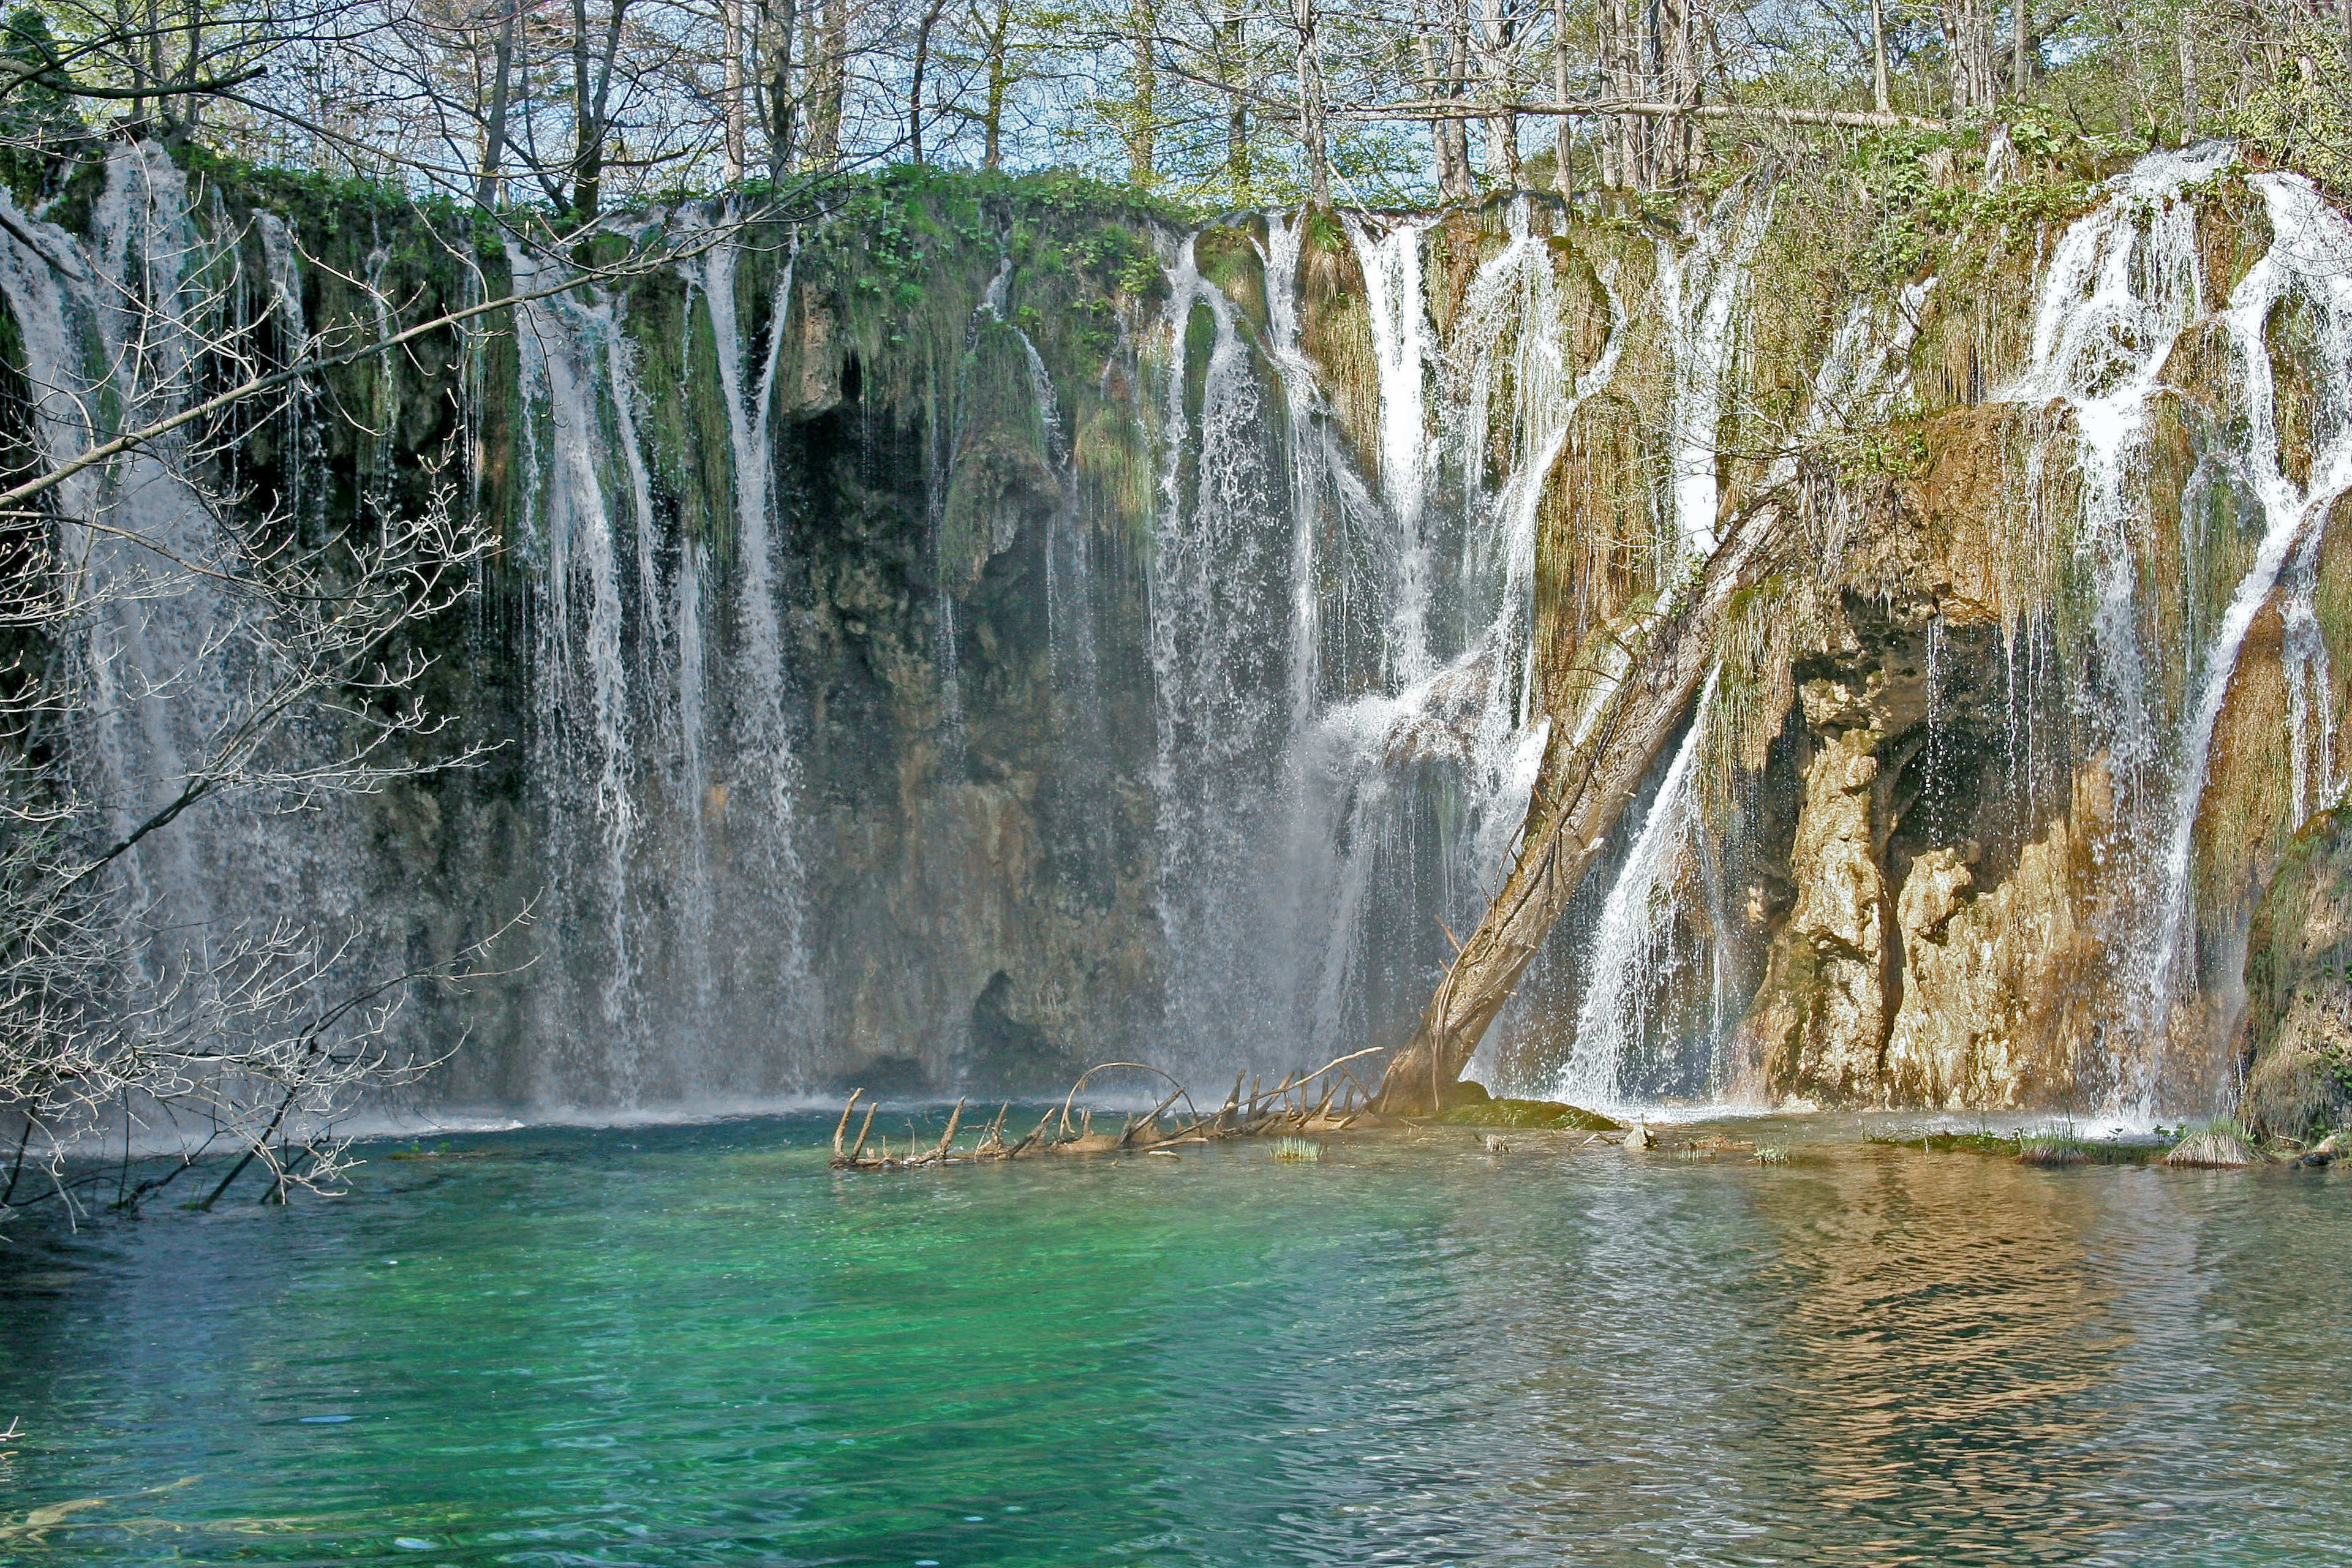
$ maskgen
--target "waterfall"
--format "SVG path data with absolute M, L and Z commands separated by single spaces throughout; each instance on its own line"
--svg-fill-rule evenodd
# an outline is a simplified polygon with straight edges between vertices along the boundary
M 1150 651 L 1156 695 L 1153 784 L 1160 831 L 1155 904 L 1168 958 L 1169 1010 L 1186 1046 L 1211 1060 L 1255 1058 L 1253 1039 L 1283 1038 L 1290 1026 L 1279 965 L 1284 944 L 1265 888 L 1281 846 L 1263 830 L 1279 818 L 1297 644 L 1265 635 L 1290 602 L 1289 553 L 1293 531 L 1278 405 L 1271 402 L 1230 300 L 1199 273 L 1190 238 L 1171 267 L 1160 509 L 1149 581 Z M 1199 311 L 1207 311 L 1213 334 L 1205 365 L 1188 363 L 1187 342 Z
M 703 253 L 698 281 L 716 343 L 719 392 L 728 424 L 734 504 L 735 631 L 741 677 L 729 694 L 733 732 L 729 737 L 736 769 L 750 786 L 747 818 L 737 827 L 731 792 L 725 797 L 730 846 L 749 842 L 751 854 L 736 870 L 744 906 L 739 916 L 757 923 L 736 928 L 735 967 L 759 965 L 771 971 L 765 990 L 780 1005 L 768 1027 L 780 1022 L 787 1040 L 803 1041 L 820 1013 L 806 941 L 805 879 L 798 839 L 798 768 L 791 731 L 775 553 L 772 432 L 776 380 L 793 297 L 793 262 L 788 258 L 776 278 L 756 379 L 746 384 L 752 347 L 739 323 L 736 278 L 740 244 L 731 236 L 715 239 Z
M 1644 1047 L 1661 1012 L 1673 1008 L 1685 975 L 1696 967 L 1696 956 L 1675 940 L 1679 918 L 1690 903 L 1686 851 L 1704 826 L 1700 763 L 1705 752 L 1718 671 L 1711 669 L 1694 705 L 1693 715 L 1607 897 L 1592 936 L 1570 1057 L 1559 1071 L 1552 1097 L 1582 1105 L 1619 1106 L 1626 1102 L 1622 1076 L 1629 1058 Z
M 2331 662 L 2315 606 L 2321 530 L 2310 529 L 2289 563 L 2281 610 L 2289 697 L 2292 818 L 2298 829 L 2316 813 L 2333 808 L 2343 796 L 2344 784 L 2336 767 L 2336 726 Z
M 1396 567 L 1391 639 L 1394 679 L 1408 685 L 1429 674 L 1430 552 L 1422 527 L 1429 440 L 1425 380 L 1431 347 L 1422 275 L 1423 226 L 1404 221 L 1378 235 L 1365 219 L 1350 218 L 1346 226 L 1365 280 L 1367 310 L 1373 337 L 1380 405 L 1379 462 L 1382 496 L 1394 524 Z
M 1668 333 L 1674 374 L 1667 440 L 1672 464 L 1672 510 L 1684 555 L 1713 555 L 1717 544 L 1717 437 L 1729 375 L 1736 362 L 1738 318 L 1752 263 L 1769 221 L 1769 201 L 1737 187 L 1726 193 L 1690 248 L 1680 252 L 1662 244 L 1657 290 Z
M 2181 998 L 2195 983 L 2193 913 L 2194 835 L 2206 787 L 2213 738 L 2246 637 L 2294 554 L 2298 581 L 2311 574 L 2319 534 L 2333 506 L 2352 486 L 2352 226 L 2301 176 L 2267 174 L 2251 177 L 2270 218 L 2273 244 L 2235 289 L 2221 318 L 2236 353 L 2248 426 L 2240 460 L 2263 513 L 2264 531 L 2252 563 L 2239 582 L 2206 654 L 2170 801 L 2153 980 L 2158 1000 Z M 2318 317 L 2316 362 L 2327 375 L 2305 483 L 2298 484 L 2285 473 L 2269 333 L 2277 307 L 2292 297 L 2309 304 Z M 2154 1112 L 2162 1058 L 2160 1046 L 2145 1058 L 2127 1108 Z M 2284 609 L 2292 649 L 2296 619 L 2310 617 L 2309 600 L 2297 589 Z M 2305 781 L 2297 777 L 2295 810 L 2300 815 Z
M 2029 366 L 2005 395 L 2021 403 L 2063 402 L 2072 410 L 2084 500 L 2075 547 L 2093 588 L 2092 628 L 2102 676 L 2087 715 L 2108 754 L 2123 809 L 2135 832 L 2154 830 L 2146 771 L 2155 760 L 2158 735 L 2147 689 L 2134 531 L 2142 511 L 2133 489 L 2149 409 L 2175 342 L 2203 309 L 2193 209 L 2184 191 L 2221 173 L 2233 153 L 2225 143 L 2208 143 L 2179 154 L 2153 154 L 2113 183 L 2108 202 L 2067 229 L 2046 268 L 2038 290 Z
M 543 712 L 541 774 L 551 782 L 569 776 L 573 748 L 583 745 L 590 763 L 598 885 L 593 900 L 601 909 L 604 950 L 599 968 L 597 1014 L 609 1032 L 622 1028 L 637 974 L 629 908 L 630 858 L 638 817 L 633 792 L 634 740 L 615 532 L 600 466 L 617 442 L 605 426 L 597 376 L 614 353 L 609 300 L 585 305 L 560 293 L 521 307 L 517 335 L 525 397 L 545 405 L 550 461 L 539 514 L 550 602 L 537 668 Z M 639 1052 L 609 1035 L 604 1062 L 625 1102 L 634 1102 L 641 1089 Z M 510 247 L 510 273 L 525 291 L 544 287 L 550 276 L 533 258 Z M 573 867 L 569 835 L 554 833 L 551 879 L 561 888 Z M 574 682 L 585 673 L 585 731 L 572 729 L 579 708 Z M 626 402 L 625 385 L 611 384 L 611 406 Z M 551 801 L 551 817 L 566 822 L 565 801 Z M 585 589 L 584 615 L 574 617 L 572 595 Z
M 941 239 L 940 296 L 893 320 L 840 230 L 751 227 L 692 206 L 643 220 L 692 241 L 655 277 L 579 284 L 521 305 L 460 376 L 373 363 L 296 388 L 224 470 L 225 495 L 252 476 L 303 529 L 366 526 L 413 489 L 416 409 L 441 395 L 482 457 L 473 493 L 511 506 L 483 608 L 432 652 L 484 663 L 485 715 L 526 742 L 485 782 L 404 791 L 317 826 L 236 813 L 127 858 L 125 897 L 181 925 L 361 907 L 399 872 L 423 883 L 471 855 L 497 866 L 472 903 L 435 885 L 396 916 L 436 940 L 543 889 L 537 967 L 460 1024 L 505 1008 L 489 1095 L 600 1110 L 760 1100 L 878 1060 L 950 1089 L 988 1005 L 1059 1053 L 1132 1042 L 1181 1074 L 1273 1068 L 1396 1037 L 1506 874 L 1547 747 L 1591 742 L 1630 656 L 1597 635 L 1580 646 L 1573 693 L 1542 663 L 1554 569 L 1611 573 L 1605 601 L 1669 614 L 1720 538 L 1727 493 L 1786 499 L 1822 575 L 1788 592 L 1808 638 L 1874 563 L 1891 633 L 1848 609 L 1855 647 L 1805 644 L 1798 658 L 1864 679 L 1896 775 L 1887 864 L 1983 840 L 1958 898 L 1996 921 L 2021 835 L 2083 811 L 2080 928 L 2117 1006 L 2094 1094 L 2151 1107 L 2167 1050 L 2226 1013 L 2228 910 L 2201 909 L 2206 795 L 2242 773 L 2222 752 L 2233 680 L 2283 632 L 2279 826 L 2299 824 L 2344 795 L 2326 517 L 2351 483 L 2352 228 L 2295 176 L 2248 175 L 2272 237 L 2225 302 L 2206 274 L 2227 147 L 2149 156 L 2052 239 L 2000 420 L 1922 485 L 1891 478 L 1908 517 L 1882 542 L 1858 531 L 1882 491 L 1836 478 L 1842 427 L 1913 421 L 1908 368 L 1935 280 L 1874 289 L 1770 340 L 1827 344 L 1784 456 L 1755 462 L 1733 447 L 1775 205 L 1759 180 L 1692 210 L 1675 237 L 1568 221 L 1538 196 L 1449 216 L 1254 215 L 1158 245 L 1167 293 L 1027 263 L 1020 229 Z M 1517 1005 L 1487 1065 L 1549 1092 L 1616 1105 L 1703 1087 L 1776 942 L 1790 752 L 1749 723 L 1787 670 L 1759 684 L 1739 637 L 1552 942 L 1558 991 Z M 113 148 L 85 238 L 12 209 L 0 256 L 45 452 L 70 454 L 218 377 L 197 346 L 222 311 L 264 359 L 393 327 L 396 308 L 305 274 L 321 241 L 264 212 L 234 239 L 157 150 Z M 237 595 L 201 584 L 158 597 L 139 552 L 71 519 L 107 513 L 200 561 L 219 549 L 211 515 L 159 458 L 133 457 L 64 488 L 59 527 L 87 611 L 74 650 L 95 701 L 68 767 L 118 833 L 168 798 L 237 691 Z M 1940 558 L 1935 507 L 2008 461 L 2010 429 L 2024 430 L 2014 518 L 1967 516 L 1953 549 L 2021 538 L 2054 562 Z M 1563 482 L 1632 487 L 1592 539 L 1545 538 Z M 362 226 L 332 265 L 399 290 L 404 240 Z M 2197 465 L 2178 537 L 2152 523 L 2182 452 Z M 950 581 L 949 495 L 961 541 L 988 544 L 985 582 Z M 569 262 L 513 249 L 520 288 L 563 283 Z M 1922 984 L 1994 985 L 1957 952 Z M 1942 300 L 1926 364 L 1960 329 Z M 1969 793 L 1997 774 L 2022 801 Z
M 1623 1106 L 1637 1099 L 1644 1084 L 1628 1081 L 1629 1064 L 1655 1066 L 1655 1077 L 1678 1088 L 1698 1084 L 1696 1064 L 1676 1059 L 1686 1039 L 1707 1047 L 1707 1093 L 1726 1087 L 1717 1054 L 1745 997 L 1737 994 L 1722 876 L 1723 851 L 1711 833 L 1702 770 L 1720 667 L 1708 673 L 1684 735 L 1605 896 L 1590 937 L 1570 1045 L 1550 1092 L 1575 1102 Z M 1882 415 L 1902 393 L 1921 310 L 1936 279 L 1908 285 L 1891 300 L 1864 297 L 1849 307 L 1818 369 L 1800 430 L 1801 446 L 1863 415 Z M 1675 383 L 1677 409 L 1708 404 L 1737 349 L 1736 318 L 1717 305 L 1742 286 L 1718 273 L 1693 324 L 1672 324 L 1669 337 L 1685 344 L 1675 360 L 1692 370 Z M 1707 455 L 1707 489 L 1675 484 L 1676 501 L 1700 510 L 1678 512 L 1678 533 L 1685 542 L 1700 540 L 1696 521 L 1714 517 L 1713 458 Z M 1693 460 L 1712 451 L 1720 404 L 1713 414 L 1677 416 L 1675 426 L 1692 444 L 1676 447 Z M 1758 242 L 1736 231 L 1693 249 L 1731 260 Z M 1932 693 L 1939 679 L 1940 621 L 1931 621 L 1927 680 Z M 1768 474 L 1768 486 L 1787 485 L 1797 475 L 1793 459 L 1783 456 Z M 1679 299 L 1681 285 L 1661 282 L 1661 292 Z

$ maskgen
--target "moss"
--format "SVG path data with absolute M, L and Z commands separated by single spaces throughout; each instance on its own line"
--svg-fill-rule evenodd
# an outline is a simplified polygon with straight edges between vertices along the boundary
M 983 322 L 977 328 L 957 386 L 958 426 L 935 549 L 942 584 L 960 595 L 971 590 L 990 557 L 1006 549 L 1023 524 L 1041 519 L 1059 500 L 1058 483 L 1050 464 L 1041 409 L 1034 395 L 1024 342 L 1013 327 L 1001 322 Z
M 1214 226 L 1201 230 L 1194 237 L 1194 263 L 1202 279 L 1216 287 L 1236 308 L 1261 339 L 1270 338 L 1271 331 L 1265 263 L 1257 247 L 1244 231 L 1233 227 Z
M 1503 1098 L 1455 1106 L 1439 1114 L 1438 1121 L 1450 1125 L 1601 1131 L 1623 1131 L 1623 1125 L 1598 1113 L 1559 1102 Z

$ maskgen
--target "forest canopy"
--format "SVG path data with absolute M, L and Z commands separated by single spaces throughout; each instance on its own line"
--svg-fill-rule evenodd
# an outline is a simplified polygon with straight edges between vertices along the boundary
M 2352 5 L 2335 0 L 364 0 L 349 5 L 310 0 L 61 0 L 11 15 L 0 55 L 0 127 L 20 195 L 79 141 L 135 128 L 256 163 L 380 182 L 488 209 L 532 208 L 576 226 L 614 207 L 686 192 L 803 190 L 813 176 L 898 162 L 1019 171 L 1065 166 L 1202 210 L 1305 199 L 1416 206 L 1499 189 L 1560 184 L 1676 191 L 1759 150 L 1799 149 L 1826 134 L 1977 137 L 1997 121 L 2022 142 L 2084 142 L 2110 156 L 2230 133 L 2342 189 L 2352 183 Z

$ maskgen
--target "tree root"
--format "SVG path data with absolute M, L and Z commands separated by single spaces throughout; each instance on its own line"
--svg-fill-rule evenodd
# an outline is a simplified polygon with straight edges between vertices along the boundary
M 1009 1102 L 1002 1106 L 976 1142 L 961 1150 L 953 1144 L 966 1102 L 960 1098 L 938 1142 L 926 1147 L 912 1135 L 903 1154 L 884 1147 L 866 1149 L 877 1105 L 869 1100 L 855 1142 L 845 1147 L 849 1122 L 865 1090 L 854 1089 L 836 1125 L 830 1164 L 833 1169 L 889 1171 L 973 1164 L 1043 1156 L 1133 1153 L 1173 1154 L 1178 1149 L 1254 1137 L 1332 1133 L 1365 1123 L 1370 1095 L 1346 1065 L 1381 1048 L 1375 1047 L 1337 1058 L 1310 1073 L 1286 1075 L 1273 1089 L 1242 1094 L 1245 1074 L 1238 1074 L 1226 1101 L 1213 1114 L 1200 1114 L 1185 1087 L 1160 1070 L 1138 1063 L 1104 1063 L 1089 1068 L 1075 1082 L 1060 1106 L 1047 1110 L 1035 1128 L 1016 1142 L 1005 1141 Z M 1119 1132 L 1095 1131 L 1088 1109 L 1072 1115 L 1076 1096 L 1093 1075 L 1116 1068 L 1156 1072 L 1175 1087 L 1150 1113 L 1127 1117 Z M 1186 1102 L 1186 1115 L 1171 1118 L 1168 1113 L 1179 1099 Z

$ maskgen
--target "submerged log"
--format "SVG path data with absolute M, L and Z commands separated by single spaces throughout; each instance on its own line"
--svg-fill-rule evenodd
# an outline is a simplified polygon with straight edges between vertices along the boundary
M 1372 1109 L 1391 1116 L 1435 1114 L 1608 840 L 1643 779 L 1687 720 L 1694 696 L 1715 661 L 1718 633 L 1733 595 L 1762 577 L 1777 559 L 1779 507 L 1769 502 L 1742 515 L 1698 576 L 1671 604 L 1621 638 L 1622 671 L 1597 701 L 1597 717 L 1580 740 L 1559 719 L 1541 764 L 1511 873 L 1440 983 L 1406 1049 L 1391 1061 Z
M 964 1102 L 959 1100 L 941 1138 L 927 1150 L 911 1138 L 903 1157 L 883 1151 L 868 1154 L 865 1143 L 877 1108 L 869 1101 L 856 1143 L 844 1149 L 848 1121 L 864 1090 L 854 1090 L 836 1125 L 829 1164 L 840 1170 L 906 1170 L 982 1163 L 1039 1156 L 1172 1152 L 1175 1149 L 1252 1137 L 1339 1132 L 1360 1123 L 1363 1112 L 1332 1110 L 1340 1081 L 1355 1082 L 1347 1064 L 1379 1051 L 1375 1047 L 1337 1058 L 1310 1073 L 1286 1075 L 1273 1091 L 1242 1099 L 1240 1075 L 1228 1100 L 1217 1111 L 1204 1116 L 1192 1106 L 1188 1090 L 1181 1083 L 1147 1115 L 1128 1121 L 1118 1133 L 1094 1131 L 1089 1110 L 1080 1109 L 1075 1124 L 1071 1116 L 1076 1094 L 1095 1074 L 1114 1068 L 1133 1068 L 1170 1076 L 1140 1063 L 1101 1063 L 1081 1075 L 1059 1106 L 1048 1109 L 1034 1131 L 1015 1143 L 1006 1144 L 1002 1133 L 1010 1103 L 1001 1109 L 978 1142 L 966 1151 L 952 1146 Z M 1186 1101 L 1188 1119 L 1171 1125 L 1163 1119 L 1180 1098 Z

